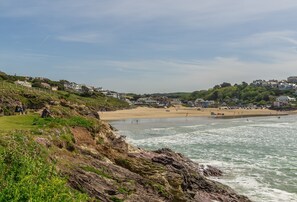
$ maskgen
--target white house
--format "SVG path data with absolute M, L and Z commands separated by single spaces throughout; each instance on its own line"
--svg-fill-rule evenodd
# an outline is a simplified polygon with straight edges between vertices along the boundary
M 51 89 L 51 88 L 50 84 L 43 82 L 42 81 L 41 86 L 44 88 Z
M 288 77 L 287 81 L 290 83 L 297 83 L 297 76 L 290 76 L 292 77 Z
M 275 101 L 284 103 L 295 102 L 296 100 L 296 98 L 292 98 L 288 96 L 280 96 L 275 99 L 277 100 Z
M 58 91 L 58 86 L 53 86 L 51 87 L 52 91 Z
M 19 81 L 19 80 L 15 82 L 15 84 L 23 86 L 30 88 L 32 87 L 32 84 L 26 81 Z
M 150 97 L 148 98 L 140 98 L 133 104 L 140 105 L 157 105 L 159 104 L 158 101 Z
M 195 100 L 195 106 L 197 107 L 201 107 L 206 108 L 210 107 L 210 106 L 215 104 L 215 101 L 211 100 L 205 100 L 205 101 L 202 99 L 199 98 Z

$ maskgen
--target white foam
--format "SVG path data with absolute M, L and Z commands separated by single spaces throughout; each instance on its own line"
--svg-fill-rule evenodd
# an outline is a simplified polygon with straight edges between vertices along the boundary
M 236 190 L 241 194 L 247 195 L 252 201 L 259 202 L 265 201 L 266 202 L 278 202 L 282 201 L 287 202 L 296 202 L 297 200 L 297 194 L 291 193 L 281 190 L 273 188 L 271 188 L 268 186 L 258 182 L 263 180 L 259 180 L 260 176 L 250 177 L 244 176 L 240 176 L 233 178 L 229 176 L 226 177 L 220 178 L 214 178 L 215 180 L 228 185 Z
M 297 159 L 296 146 L 297 140 L 295 134 L 297 127 L 296 117 L 291 117 L 278 119 L 274 117 L 272 118 L 258 118 L 246 120 L 247 119 L 233 120 L 211 120 L 202 124 L 197 125 L 197 121 L 191 125 L 182 126 L 179 122 L 176 127 L 172 127 L 172 122 L 148 129 L 144 130 L 139 133 L 139 129 L 133 132 L 125 131 L 128 137 L 128 141 L 137 146 L 153 149 L 164 147 L 168 147 L 184 154 L 201 164 L 207 164 L 215 166 L 221 169 L 226 174 L 221 178 L 215 178 L 219 181 L 230 186 L 238 192 L 249 197 L 252 201 L 259 202 L 266 201 L 271 202 L 282 201 L 297 202 L 297 191 L 290 193 L 285 190 L 293 191 L 297 184 L 296 175 Z M 148 128 L 147 124 L 144 128 Z

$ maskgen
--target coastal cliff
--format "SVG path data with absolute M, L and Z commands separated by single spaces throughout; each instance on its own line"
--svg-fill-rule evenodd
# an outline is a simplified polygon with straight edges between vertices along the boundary
M 45 152 L 44 158 L 48 163 L 59 175 L 67 179 L 67 183 L 71 188 L 87 195 L 87 201 L 199 201 L 203 202 L 212 201 L 250 201 L 247 197 L 241 196 L 237 194 L 230 188 L 220 183 L 208 179 L 207 176 L 212 175 L 221 175 L 221 171 L 211 167 L 205 169 L 182 155 L 174 152 L 169 149 L 161 149 L 157 151 L 146 151 L 132 146 L 125 142 L 124 138 L 115 134 L 109 124 L 100 121 L 96 121 L 96 125 L 86 127 L 78 122 L 76 126 L 67 126 L 57 125 L 55 121 L 48 119 L 44 126 L 55 125 L 49 128 L 45 127 L 33 130 L 30 132 L 18 131 L 24 142 L 19 143 L 23 150 L 27 150 L 21 146 L 30 143 L 36 146 L 36 151 L 41 150 Z M 15 130 L 12 133 L 2 134 L 1 140 L 6 140 L 12 138 L 13 142 Z M 40 124 L 44 120 L 38 119 L 35 124 Z M 6 147 L 1 141 L 1 148 Z
M 55 201 L 129 201 L 133 202 L 148 201 L 195 201 L 199 202 L 216 201 L 231 201 L 246 202 L 250 201 L 247 197 L 236 194 L 231 188 L 220 183 L 209 179 L 208 176 L 215 175 L 222 175 L 221 171 L 210 166 L 203 167 L 182 155 L 168 149 L 162 149 L 155 151 L 148 151 L 132 146 L 125 141 L 125 137 L 117 135 L 109 124 L 100 120 L 95 108 L 90 107 L 86 104 L 71 102 L 64 99 L 52 99 L 48 97 L 33 108 L 27 108 L 28 113 L 24 115 L 5 116 L 0 118 L 1 131 L 0 140 L 0 187 L 2 191 L 0 195 L 0 201 L 10 200 Z M 0 105 L 3 109 L 13 108 L 20 100 L 2 94 Z M 40 112 L 45 105 L 51 109 L 51 117 L 45 118 L 40 118 Z
M 58 162 L 57 166 L 59 170 L 69 177 L 69 183 L 73 188 L 78 189 L 87 193 L 91 196 L 102 201 L 142 201 L 244 201 L 250 201 L 246 197 L 238 195 L 230 188 L 217 182 L 210 180 L 205 176 L 208 172 L 203 170 L 199 165 L 193 162 L 181 154 L 176 153 L 168 149 L 161 149 L 157 151 L 145 151 L 141 149 L 137 149 L 125 142 L 123 138 L 115 135 L 108 124 L 102 123 L 101 131 L 93 137 L 88 131 L 82 128 L 72 128 L 71 130 L 75 140 L 74 148 L 78 152 L 74 155 L 68 152 L 60 153 L 54 155 Z M 221 174 L 215 168 L 213 174 Z

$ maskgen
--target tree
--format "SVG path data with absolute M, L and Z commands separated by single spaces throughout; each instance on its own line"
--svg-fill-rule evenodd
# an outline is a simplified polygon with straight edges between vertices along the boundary
M 231 86 L 231 84 L 226 82 L 223 82 L 220 86 L 223 88 Z

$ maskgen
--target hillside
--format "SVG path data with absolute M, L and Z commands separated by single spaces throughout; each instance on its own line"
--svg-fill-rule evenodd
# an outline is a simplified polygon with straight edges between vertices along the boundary
M 24 106 L 28 109 L 36 110 L 41 109 L 47 105 L 71 105 L 83 114 L 88 113 L 83 109 L 91 111 L 90 110 L 94 113 L 101 110 L 114 110 L 126 108 L 130 108 L 129 107 L 128 103 L 115 98 L 109 97 L 99 93 L 95 93 L 88 96 L 84 96 L 70 92 L 62 91 L 52 91 L 47 89 L 37 88 L 29 88 L 11 83 L 6 81 L 0 81 L 0 107 L 5 115 L 13 115 L 15 110 L 16 105 L 21 102 Z
M 230 188 L 217 182 L 207 179 L 208 175 L 221 175 L 220 171 L 211 167 L 204 169 L 184 156 L 167 149 L 163 149 L 156 151 L 145 151 L 127 144 L 124 137 L 116 135 L 112 127 L 108 124 L 99 120 L 96 111 L 104 105 L 99 100 L 105 98 L 107 106 L 116 108 L 122 106 L 113 103 L 114 100 L 105 97 L 87 98 L 72 94 L 65 96 L 65 92 L 42 92 L 25 88 L 20 88 L 4 82 L 1 91 L 1 108 L 4 109 L 4 114 L 14 113 L 12 109 L 20 101 L 27 106 L 26 114 L 0 117 L 0 201 L 133 201 L 222 201 L 249 201 L 246 197 L 238 195 Z M 40 109 L 48 105 L 52 117 L 40 118 Z
M 228 83 L 224 83 L 219 85 L 214 86 L 214 87 L 207 90 L 200 90 L 189 93 L 185 92 L 171 93 L 155 94 L 139 96 L 140 95 L 131 95 L 137 98 L 142 97 L 157 96 L 155 97 L 165 96 L 169 98 L 177 98 L 183 101 L 195 101 L 196 99 L 211 100 L 215 101 L 219 107 L 223 103 L 229 106 L 240 106 L 255 105 L 259 106 L 272 105 L 278 96 L 285 95 L 297 98 L 296 90 L 292 89 L 288 90 L 281 90 L 277 88 L 273 88 L 268 86 L 264 87 L 265 86 L 257 86 L 243 82 L 239 84 L 232 85 Z

